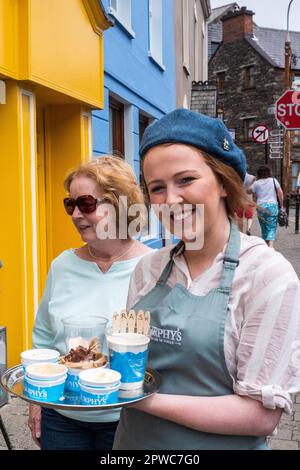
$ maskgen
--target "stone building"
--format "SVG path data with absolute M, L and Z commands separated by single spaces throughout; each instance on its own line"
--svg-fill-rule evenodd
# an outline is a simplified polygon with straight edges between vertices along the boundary
M 274 106 L 276 101 L 284 91 L 284 47 L 286 35 L 286 31 L 260 27 L 253 22 L 253 12 L 244 7 L 240 8 L 235 2 L 224 7 L 214 10 L 209 25 L 209 51 L 211 55 L 209 62 L 209 80 L 217 83 L 217 115 L 223 119 L 227 127 L 231 129 L 237 143 L 244 151 L 247 157 L 249 172 L 254 174 L 260 164 L 269 163 L 275 175 L 281 180 L 282 174 L 282 159 L 278 158 L 282 155 L 282 138 L 283 130 L 279 128 L 274 115 Z M 300 32 L 290 32 L 292 55 L 292 86 L 296 88 L 300 87 L 300 59 L 296 60 L 300 53 Z M 295 189 L 296 179 L 300 169 L 300 131 L 291 131 L 291 138 L 292 145 L 291 190 Z M 265 124 L 270 130 L 270 144 L 258 144 L 252 141 L 252 129 L 259 124 Z

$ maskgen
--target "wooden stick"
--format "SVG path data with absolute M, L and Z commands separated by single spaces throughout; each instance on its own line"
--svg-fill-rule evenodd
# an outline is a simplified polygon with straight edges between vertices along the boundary
M 148 311 L 146 311 L 144 315 L 144 335 L 147 336 L 149 335 L 150 325 L 150 312 Z
M 137 333 L 139 334 L 143 334 L 144 322 L 144 312 L 143 310 L 139 310 L 137 314 L 137 318 L 136 325 L 137 323 L 136 329 L 137 327 Z
M 136 320 L 136 314 L 134 310 L 130 310 L 128 313 L 128 333 L 133 333 L 135 332 Z
M 121 320 L 121 316 L 119 312 L 115 312 L 113 313 L 112 324 L 112 332 L 115 333 L 119 333 L 120 331 Z
M 127 331 L 128 318 L 128 314 L 126 310 L 121 310 L 121 319 L 120 332 L 122 333 L 126 333 Z

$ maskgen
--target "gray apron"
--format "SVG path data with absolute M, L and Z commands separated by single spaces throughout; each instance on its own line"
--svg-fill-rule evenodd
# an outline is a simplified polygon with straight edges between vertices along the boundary
M 162 375 L 162 385 L 159 393 L 196 396 L 221 396 L 233 394 L 233 383 L 225 363 L 224 348 L 224 333 L 227 314 L 228 302 L 235 270 L 239 263 L 240 236 L 236 226 L 232 223 L 229 241 L 225 256 L 220 286 L 212 290 L 205 296 L 197 296 L 190 293 L 183 285 L 176 284 L 172 289 L 166 284 L 174 263 L 173 256 L 185 247 L 181 241 L 170 253 L 171 257 L 155 287 L 134 306 L 135 311 L 142 309 L 151 311 L 151 339 L 147 364 Z M 167 420 L 131 408 L 123 408 L 120 422 L 115 438 L 114 449 L 161 449 L 165 450 L 174 449 L 268 449 L 265 437 L 225 435 L 200 432 Z

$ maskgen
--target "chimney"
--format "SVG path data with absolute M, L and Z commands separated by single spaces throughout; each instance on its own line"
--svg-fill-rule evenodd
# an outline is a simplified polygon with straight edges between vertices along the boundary
M 227 13 L 222 19 L 223 23 L 223 43 L 230 43 L 242 40 L 245 36 L 253 34 L 253 18 L 254 12 L 247 10 L 247 7 L 243 7 L 239 10 Z

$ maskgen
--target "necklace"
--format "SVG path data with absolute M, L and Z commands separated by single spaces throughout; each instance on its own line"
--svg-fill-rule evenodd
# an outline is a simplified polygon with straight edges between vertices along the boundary
M 114 257 L 109 259 L 109 261 L 103 261 L 100 256 L 97 256 L 92 253 L 92 247 L 90 247 L 87 243 L 87 247 L 89 255 L 94 259 L 100 261 L 106 266 L 106 265 L 111 264 L 127 254 L 132 249 L 133 245 L 134 244 L 129 245 L 131 246 L 119 255 L 120 256 Z

